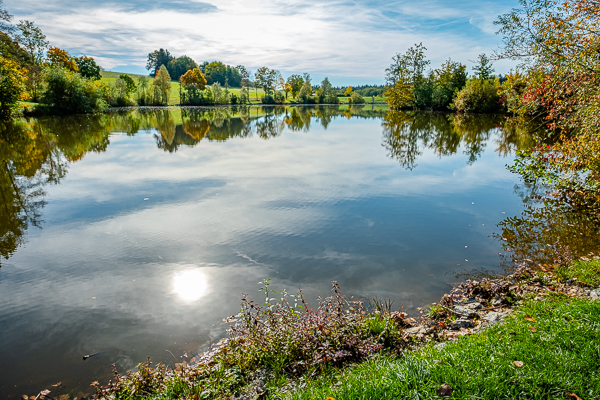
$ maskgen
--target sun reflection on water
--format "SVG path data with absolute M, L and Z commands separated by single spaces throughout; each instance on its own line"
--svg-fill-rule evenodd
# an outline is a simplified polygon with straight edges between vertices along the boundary
M 173 293 L 177 294 L 181 300 L 187 303 L 195 302 L 205 295 L 208 287 L 207 278 L 206 274 L 198 269 L 190 269 L 181 271 L 175 274 L 173 278 Z

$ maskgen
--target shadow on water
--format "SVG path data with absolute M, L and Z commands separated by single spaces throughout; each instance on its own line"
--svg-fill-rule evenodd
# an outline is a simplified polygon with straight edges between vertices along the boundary
M 203 140 L 214 141 L 225 141 L 235 138 L 245 138 L 254 135 L 266 140 L 280 136 L 285 129 L 297 132 L 308 132 L 314 123 L 326 128 L 336 118 L 382 118 L 382 143 L 391 159 L 395 159 L 406 169 L 414 169 L 425 148 L 433 149 L 439 157 L 456 154 L 461 149 L 468 157 L 468 163 L 475 162 L 484 149 L 492 131 L 500 131 L 495 151 L 504 156 L 531 143 L 526 135 L 511 134 L 511 130 L 502 131 L 503 117 L 486 115 L 466 116 L 452 114 L 388 111 L 386 107 L 360 106 L 317 107 L 245 107 L 223 108 L 139 109 L 113 112 L 106 114 L 21 120 L 0 126 L 0 255 L 6 260 L 25 242 L 24 236 L 28 226 L 42 228 L 41 211 L 45 204 L 45 186 L 58 184 L 67 173 L 69 163 L 76 162 L 90 152 L 104 152 L 109 145 L 111 132 L 122 132 L 132 136 L 140 132 L 152 132 L 158 148 L 170 153 L 176 152 L 181 146 L 194 147 Z

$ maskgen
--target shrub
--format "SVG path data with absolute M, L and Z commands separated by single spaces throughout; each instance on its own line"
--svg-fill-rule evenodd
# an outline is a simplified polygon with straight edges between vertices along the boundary
M 210 90 L 211 90 L 214 103 L 215 104 L 227 104 L 229 101 L 227 94 L 222 88 L 220 84 L 221 83 L 215 82 L 210 86 Z
M 109 105 L 114 106 L 122 107 L 135 105 L 135 101 L 129 97 L 128 82 L 119 78 L 118 77 L 108 88 L 106 99 Z M 131 80 L 131 78 L 127 77 L 128 78 Z
M 463 89 L 459 91 L 454 101 L 454 107 L 458 112 L 473 113 L 493 113 L 501 111 L 502 105 L 498 91 L 500 86 L 498 78 L 491 80 L 482 80 L 477 78 L 468 80 L 466 85 Z
M 242 370 L 254 370 L 265 367 L 277 374 L 284 372 L 294 375 L 302 374 L 308 370 L 321 368 L 327 365 L 339 365 L 367 358 L 384 348 L 384 344 L 394 344 L 399 332 L 391 318 L 376 313 L 367 315 L 363 307 L 363 303 L 358 301 L 347 301 L 340 291 L 337 283 L 333 282 L 334 295 L 320 300 L 317 310 L 310 309 L 304 299 L 301 290 L 296 296 L 292 296 L 293 304 L 290 304 L 285 291 L 278 293 L 269 289 L 269 283 L 266 279 L 263 290 L 266 296 L 266 302 L 261 306 L 243 296 L 241 313 L 232 321 L 228 351 L 221 355 L 223 364 L 238 367 Z M 270 296 L 278 294 L 282 295 L 278 301 Z
M 350 102 L 353 104 L 361 104 L 365 103 L 364 99 L 359 93 L 355 92 L 353 92 L 350 98 Z
M 41 103 L 46 104 L 54 113 L 71 114 L 86 113 L 99 111 L 106 107 L 106 103 L 104 99 L 107 89 L 105 85 L 97 81 L 90 80 L 73 71 L 68 71 L 60 66 L 51 67 L 46 71 L 45 78 L 47 84 L 46 89 L 41 97 Z
M 264 94 L 266 95 L 262 98 L 261 99 L 261 103 L 264 104 L 275 104 L 275 100 L 274 97 L 269 94 Z

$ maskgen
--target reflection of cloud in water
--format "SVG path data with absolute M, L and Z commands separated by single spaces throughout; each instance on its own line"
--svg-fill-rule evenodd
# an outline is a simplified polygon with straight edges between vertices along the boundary
M 206 294 L 208 286 L 207 276 L 199 269 L 195 268 L 196 269 L 188 269 L 175 273 L 173 279 L 173 291 L 184 303 L 191 303 L 197 301 Z

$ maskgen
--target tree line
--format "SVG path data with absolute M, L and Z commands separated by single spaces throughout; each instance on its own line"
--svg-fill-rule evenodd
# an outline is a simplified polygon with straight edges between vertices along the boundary
M 494 76 L 493 61 L 485 54 L 480 54 L 477 60 L 474 59 L 473 76 L 469 77 L 464 64 L 449 59 L 436 69 L 427 69 L 430 64 L 425 55 L 426 48 L 420 43 L 408 49 L 405 53 L 398 53 L 392 58 L 393 62 L 386 70 L 386 89 L 384 93 L 390 106 L 395 109 L 424 109 L 448 111 L 495 113 L 504 111 L 499 92 L 502 82 L 507 79 L 502 76 Z

